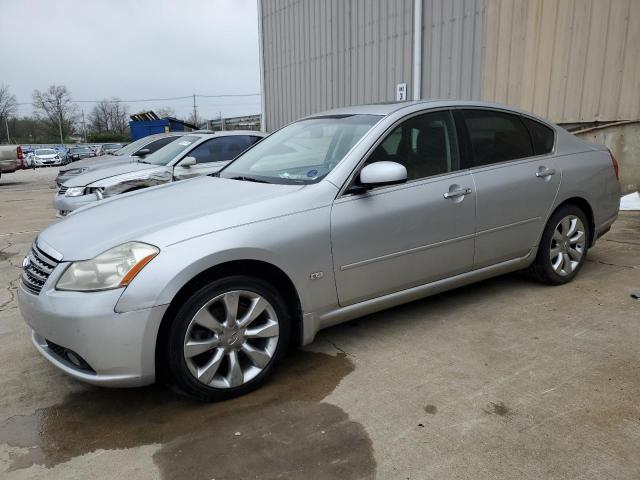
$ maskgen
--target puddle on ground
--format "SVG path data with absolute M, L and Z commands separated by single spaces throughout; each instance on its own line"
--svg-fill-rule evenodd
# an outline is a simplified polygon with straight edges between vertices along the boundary
M 4 261 L 8 260 L 15 255 L 17 254 L 15 253 L 3 251 L 0 251 L 0 261 Z
M 33 415 L 12 417 L 0 424 L 0 442 L 19 447 L 29 447 L 29 453 L 12 457 L 11 471 L 39 464 L 50 467 L 98 449 L 121 449 L 156 443 L 164 445 L 153 457 L 166 479 L 181 476 L 198 479 L 301 477 L 350 479 L 373 476 L 375 464 L 371 442 L 362 425 L 350 420 L 345 412 L 336 406 L 321 402 L 354 367 L 345 355 L 332 356 L 320 353 L 297 351 L 287 357 L 267 385 L 252 393 L 236 399 L 216 404 L 201 404 L 157 386 L 137 389 L 111 389 L 91 388 L 83 392 L 69 395 L 61 404 L 36 411 Z

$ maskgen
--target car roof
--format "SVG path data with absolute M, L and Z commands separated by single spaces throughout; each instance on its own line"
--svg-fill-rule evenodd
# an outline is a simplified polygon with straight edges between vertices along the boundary
M 245 135 L 258 136 L 263 137 L 268 135 L 263 132 L 258 131 L 244 130 L 229 130 L 227 131 L 221 131 L 206 133 L 187 132 L 186 135 L 207 138 L 214 136 L 220 137 L 221 136 L 232 136 Z
M 339 108 L 322 112 L 312 115 L 306 118 L 311 118 L 320 116 L 339 115 L 355 115 L 360 114 L 379 115 L 386 116 L 404 109 L 408 109 L 417 105 L 424 105 L 424 108 L 468 107 L 480 107 L 505 110 L 537 118 L 539 117 L 529 112 L 510 106 L 496 103 L 467 100 L 439 99 L 425 99 L 423 100 L 381 103 L 353 106 Z

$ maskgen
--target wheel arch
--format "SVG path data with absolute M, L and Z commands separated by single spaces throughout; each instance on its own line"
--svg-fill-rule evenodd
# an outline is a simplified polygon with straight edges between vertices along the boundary
M 161 354 L 162 350 L 161 346 L 166 342 L 167 334 L 172 320 L 182 304 L 194 291 L 215 280 L 228 276 L 241 274 L 258 278 L 266 281 L 273 285 L 283 296 L 292 317 L 291 343 L 300 343 L 302 338 L 302 308 L 299 295 L 292 280 L 282 269 L 266 261 L 250 259 L 251 260 L 234 260 L 221 263 L 203 270 L 184 284 L 173 297 L 161 321 L 156 340 L 155 353 L 156 370 L 157 374 L 163 374 L 166 370 L 163 359 Z
M 550 219 L 556 211 L 566 205 L 574 205 L 581 209 L 585 214 L 587 216 L 589 233 L 589 247 L 593 246 L 595 242 L 595 221 L 593 209 L 588 201 L 583 197 L 577 196 L 573 196 L 564 200 L 557 205 L 550 214 L 549 217 Z

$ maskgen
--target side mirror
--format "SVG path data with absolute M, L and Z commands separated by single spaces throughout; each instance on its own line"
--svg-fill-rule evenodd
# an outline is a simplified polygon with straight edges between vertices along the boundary
M 188 168 L 192 166 L 196 165 L 197 162 L 195 157 L 191 156 L 186 156 L 179 164 L 179 166 Z
M 407 171 L 405 167 L 399 163 L 388 161 L 381 161 L 372 163 L 364 167 L 359 174 L 360 185 L 365 188 L 371 188 L 381 186 L 403 183 L 407 180 Z
M 149 154 L 150 152 L 151 151 L 147 148 L 142 148 L 144 149 L 139 150 L 132 155 L 139 157 L 143 157 Z

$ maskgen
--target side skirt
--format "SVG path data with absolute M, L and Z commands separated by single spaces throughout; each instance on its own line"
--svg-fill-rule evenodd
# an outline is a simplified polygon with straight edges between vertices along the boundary
M 302 346 L 313 342 L 316 334 L 319 330 L 370 314 L 450 290 L 486 279 L 525 268 L 532 262 L 533 250 L 526 255 L 494 265 L 471 271 L 451 277 L 361 302 L 344 307 L 331 310 L 321 314 L 309 313 L 303 315 L 303 325 Z

